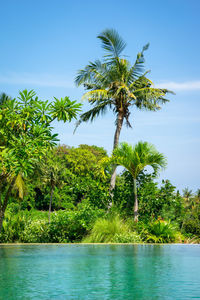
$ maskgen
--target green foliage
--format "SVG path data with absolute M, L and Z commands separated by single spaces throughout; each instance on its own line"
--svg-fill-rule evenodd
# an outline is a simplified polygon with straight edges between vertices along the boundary
M 38 209 L 48 209 L 48 206 L 50 198 L 50 193 L 53 187 L 53 194 L 52 209 L 54 210 L 72 208 L 85 199 L 86 199 L 94 206 L 98 208 L 105 208 L 108 206 L 109 196 L 109 187 L 108 189 L 109 174 L 105 176 L 101 173 L 102 168 L 101 163 L 102 157 L 107 157 L 106 151 L 102 148 L 95 146 L 80 145 L 78 148 L 72 148 L 61 146 L 56 147 L 51 150 L 46 157 L 46 158 L 40 166 L 37 172 L 38 176 L 36 176 L 35 185 L 35 207 Z
M 156 221 L 152 221 L 152 222 L 147 224 L 140 233 L 140 235 L 145 242 L 152 243 L 165 243 L 176 242 L 177 240 L 180 241 L 180 234 L 177 233 L 176 228 L 173 227 L 170 222 L 165 221 L 161 220 L 157 220 Z
M 103 216 L 105 212 L 102 210 L 93 208 L 88 201 L 85 200 L 81 203 L 73 210 L 61 210 L 51 213 L 51 224 L 48 223 L 48 212 L 44 212 L 35 210 L 27 211 L 19 211 L 19 208 L 15 205 L 9 205 L 5 215 L 5 218 L 3 224 L 3 229 L 1 237 L 1 241 L 8 242 L 17 242 L 33 243 L 56 242 L 71 242 L 80 241 L 91 229 L 96 219 Z
M 106 219 L 104 218 L 97 219 L 92 229 L 90 234 L 83 240 L 83 242 L 88 243 L 118 243 L 132 243 L 140 241 L 140 239 L 136 233 L 132 232 L 131 233 L 129 226 L 120 219 L 119 216 L 110 216 L 112 217 Z
M 80 109 L 81 105 L 71 101 L 67 98 L 59 100 L 58 99 L 53 103 L 48 103 L 48 101 L 40 101 L 33 90 L 29 91 L 25 90 L 19 93 L 18 99 L 5 99 L 0 106 L 0 184 L 0 231 L 2 226 L 2 222 L 9 197 L 14 188 L 18 188 L 20 198 L 23 198 L 24 194 L 24 181 L 34 176 L 34 171 L 39 163 L 45 156 L 53 145 L 58 141 L 57 134 L 52 133 L 52 129 L 51 124 L 55 118 L 65 121 L 75 118 Z
M 137 233 L 133 232 L 129 232 L 125 233 L 119 233 L 115 234 L 112 240 L 113 243 L 142 243 L 142 239 L 141 238 Z
M 96 219 L 104 214 L 105 211 L 92 208 L 90 204 L 86 201 L 79 205 L 77 210 L 65 211 L 60 211 L 52 213 L 52 220 L 50 226 L 49 225 L 50 230 L 51 242 L 69 242 L 80 241 L 87 233 L 91 228 Z
M 25 176 L 29 175 L 33 170 L 36 164 L 46 152 L 50 146 L 54 145 L 57 140 L 57 134 L 53 134 L 51 124 L 55 117 L 52 113 L 55 104 L 50 104 L 47 102 L 40 101 L 33 90 L 31 91 L 24 90 L 17 99 L 13 99 L 5 102 L 0 108 L 0 114 L 2 117 L 0 120 L 0 140 L 2 141 L 2 145 L 0 153 L 0 168 L 5 176 L 9 176 L 9 174 L 13 173 L 17 175 L 21 172 Z M 68 105 L 64 108 L 67 114 L 73 113 L 69 120 L 77 115 L 77 109 L 73 107 L 75 104 L 68 99 Z M 57 99 L 57 106 L 63 101 Z M 61 116 L 58 120 L 62 120 Z
M 46 243 L 51 242 L 50 238 L 48 225 L 47 221 L 43 220 L 37 220 L 31 221 L 29 220 L 26 225 L 23 231 L 20 235 L 20 242 L 29 243 Z
M 24 91 L 17 100 L 7 99 L 0 108 L 1 116 L 0 120 L 1 126 L 0 133 L 1 137 L 0 160 L 0 194 L 1 198 L 0 210 L 10 186 L 12 187 L 12 196 L 7 199 L 9 204 L 6 211 L 1 237 L 1 241 L 8 242 L 71 242 L 80 241 L 91 231 L 86 240 L 100 242 L 115 242 L 124 243 L 144 241 L 149 242 L 172 242 L 177 240 L 176 228 L 167 222 L 151 220 L 160 218 L 171 220 L 181 228 L 183 233 L 187 235 L 192 239 L 194 234 L 198 239 L 199 231 L 200 209 L 199 192 L 189 195 L 186 202 L 186 192 L 183 198 L 169 181 L 163 181 L 160 187 L 154 180 L 154 175 L 143 172 L 145 161 L 157 171 L 158 167 L 150 156 L 150 149 L 153 158 L 157 157 L 154 149 L 146 143 L 139 143 L 134 149 L 125 144 L 119 147 L 120 151 L 124 150 L 123 165 L 130 171 L 117 176 L 117 182 L 114 194 L 114 204 L 109 214 L 117 211 L 125 219 L 133 214 L 133 175 L 137 174 L 137 183 L 139 203 L 139 210 L 140 218 L 146 223 L 132 224 L 129 220 L 125 222 L 114 214 L 105 219 L 105 211 L 110 201 L 108 184 L 110 180 L 111 169 L 107 168 L 105 174 L 102 173 L 102 163 L 109 160 L 106 152 L 102 147 L 82 145 L 76 148 L 71 148 L 67 146 L 53 146 L 57 138 L 51 131 L 50 123 L 56 115 L 52 115 L 52 104 L 38 100 L 33 91 L 29 92 Z M 51 215 L 52 223 L 48 224 L 48 211 L 41 212 L 34 209 L 47 210 L 49 205 L 50 194 L 53 189 L 52 211 Z M 164 166 L 165 161 L 162 155 L 156 158 L 161 158 Z M 63 107 L 65 100 L 61 105 L 61 115 Z M 19 198 L 24 199 L 16 202 Z M 113 159 L 118 159 L 116 155 Z
M 10 242 L 19 241 L 21 232 L 24 230 L 28 221 L 28 215 L 22 211 L 21 211 L 15 215 L 8 213 L 5 214 L 4 223 L 3 221 L 3 226 L 1 234 L 1 242 Z
M 98 162 L 99 161 L 103 158 L 106 157 L 107 157 L 107 151 L 102 147 L 100 147 L 93 145 L 92 146 L 84 144 L 80 144 L 79 147 L 80 149 L 84 149 L 89 151 L 93 154 L 94 154 Z
M 137 186 L 137 178 L 147 166 L 152 167 L 154 171 L 154 175 L 156 175 L 159 169 L 166 167 L 166 160 L 163 154 L 158 152 L 153 145 L 146 142 L 138 142 L 134 147 L 125 142 L 124 142 L 117 146 L 114 150 L 112 155 L 110 159 L 110 163 L 114 165 L 120 165 L 124 167 L 131 175 L 133 179 L 134 206 L 134 219 L 137 223 L 138 219 L 138 209 Z
M 80 176 L 85 176 L 86 174 L 90 174 L 95 177 L 99 175 L 100 174 L 98 162 L 95 155 L 92 152 L 82 148 L 72 148 L 66 156 L 66 165 L 71 171 L 73 173 Z
M 72 101 L 68 98 L 70 97 L 61 98 L 60 100 L 55 97 L 54 96 L 55 101 L 53 103 L 50 108 L 51 115 L 53 119 L 57 119 L 59 121 L 61 120 L 65 122 L 67 121 L 71 121 L 72 119 L 76 119 L 77 115 L 81 110 L 82 104 L 78 103 L 75 102 L 77 101 Z
M 65 191 L 69 190 L 68 191 L 68 196 L 69 194 L 72 200 L 73 198 L 73 202 L 75 205 L 84 199 L 87 199 L 91 204 L 92 205 L 98 208 L 106 208 L 108 204 L 109 196 L 109 192 L 108 187 L 106 183 L 101 183 L 100 181 L 96 180 L 93 179 L 88 176 L 89 177 L 75 177 L 73 180 L 73 184 L 70 188 L 66 187 Z
M 189 218 L 189 219 L 184 220 L 182 227 L 182 230 L 186 233 L 195 234 L 193 235 L 198 235 L 200 238 L 200 220 L 196 218 L 197 219 L 193 218 Z
M 38 229 L 40 223 L 44 224 L 47 223 L 47 217 L 48 213 L 46 212 L 42 212 L 35 210 L 27 211 L 29 210 L 20 210 L 20 204 L 16 203 L 10 203 L 7 208 L 4 219 L 3 224 L 1 239 L 2 241 L 7 242 L 14 242 L 18 241 L 25 242 L 46 242 L 41 239 L 39 240 L 39 235 L 37 228 L 36 229 L 38 223 Z
M 176 188 L 171 184 L 169 180 L 163 181 L 160 187 L 159 187 L 158 183 L 154 181 L 154 176 L 145 172 L 141 172 L 137 180 L 138 193 L 139 205 L 139 212 L 140 220 L 147 222 L 155 218 L 161 217 L 166 220 L 170 220 L 177 223 L 181 226 L 184 216 L 185 212 L 183 199 L 180 194 L 175 191 Z M 119 208 L 121 213 L 123 213 L 127 216 L 133 214 L 133 182 L 132 177 L 126 170 L 117 179 L 116 183 L 116 187 L 114 197 L 114 202 Z

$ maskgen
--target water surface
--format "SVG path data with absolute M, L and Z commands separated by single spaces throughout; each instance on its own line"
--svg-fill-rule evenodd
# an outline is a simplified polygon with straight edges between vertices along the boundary
M 120 299 L 200 299 L 200 245 L 77 245 L 28 245 L 0 246 L 0 299 L 6 300 L 25 299 Z

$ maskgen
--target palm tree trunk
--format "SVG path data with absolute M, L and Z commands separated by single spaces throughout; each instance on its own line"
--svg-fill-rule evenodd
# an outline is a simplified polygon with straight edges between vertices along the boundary
M 49 205 L 49 213 L 48 215 L 49 225 L 50 223 L 51 210 L 53 195 L 53 187 L 51 190 L 50 202 Z
M 119 142 L 119 138 L 123 122 L 123 111 L 119 111 L 117 118 L 117 122 L 114 138 L 113 150 L 117 147 Z M 111 197 L 113 197 L 113 193 L 112 192 L 115 187 L 116 177 L 116 170 L 117 166 L 115 166 L 117 165 L 113 166 L 113 172 L 111 177 L 110 186 L 110 193 Z
M 138 222 L 138 205 L 137 190 L 136 180 L 134 177 L 133 181 L 134 191 L 134 221 L 137 222 Z
M 3 203 L 0 202 L 0 233 L 1 233 L 3 221 L 5 213 L 6 208 L 8 203 L 8 201 L 10 194 L 15 182 L 16 178 L 17 177 L 13 177 L 13 178 L 9 186 L 5 195 L 5 197 Z
M 0 208 L 0 233 L 1 233 L 3 221 L 4 217 L 5 211 L 4 212 L 1 206 Z

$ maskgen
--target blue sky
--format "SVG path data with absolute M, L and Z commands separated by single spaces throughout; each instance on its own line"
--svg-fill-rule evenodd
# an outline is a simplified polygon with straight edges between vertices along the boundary
M 123 128 L 120 140 L 134 143 L 141 139 L 155 144 L 158 150 L 164 153 L 168 159 L 168 168 L 161 174 L 161 178 L 168 178 L 180 190 L 187 186 L 195 191 L 200 185 L 200 161 L 199 157 L 200 141 L 200 42 L 199 38 L 200 22 L 199 14 L 200 8 L 200 1 L 196 0 L 138 1 L 113 1 L 64 1 L 60 0 L 54 1 L 34 1 L 8 0 L 1 3 L 0 34 L 1 38 L 0 57 L 0 91 L 5 92 L 13 97 L 17 96 L 19 90 L 26 88 L 35 90 L 40 98 L 52 100 L 53 96 L 60 97 L 69 96 L 72 100 L 76 99 L 80 101 L 84 89 L 75 87 L 74 80 L 77 70 L 85 66 L 88 62 L 102 57 L 103 53 L 96 35 L 106 28 L 115 28 L 128 44 L 124 53 L 129 56 L 129 60 L 134 62 L 136 55 L 146 43 L 150 41 L 150 48 L 145 52 L 146 68 L 151 70 L 150 77 L 156 85 L 168 88 L 174 91 L 177 95 L 169 96 L 170 101 L 158 112 L 142 112 L 133 109 L 131 116 L 133 129 Z M 59 134 L 61 142 L 73 146 L 85 143 L 102 146 L 111 153 L 114 131 L 114 117 L 111 112 L 102 118 L 97 119 L 93 124 L 84 124 L 79 127 L 75 135 L 73 135 L 74 124 L 61 124 L 55 123 L 55 129 Z M 84 103 L 84 110 L 89 107 Z

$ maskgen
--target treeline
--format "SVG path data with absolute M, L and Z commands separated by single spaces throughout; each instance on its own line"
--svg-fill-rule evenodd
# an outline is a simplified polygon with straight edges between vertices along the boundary
M 102 148 L 95 146 L 81 145 L 77 148 L 62 145 L 54 147 L 38 165 L 35 171 L 22 188 L 24 194 L 22 200 L 18 189 L 16 188 L 9 200 L 5 215 L 1 237 L 1 242 L 92 242 L 117 242 L 121 243 L 138 242 L 198 242 L 200 234 L 200 191 L 193 195 L 187 188 L 182 195 L 176 189 L 167 179 L 159 187 L 154 175 L 141 172 L 137 182 L 139 205 L 139 222 L 134 222 L 134 199 L 133 178 L 126 170 L 117 176 L 113 199 L 109 192 L 109 185 L 112 172 L 112 168 L 108 166 L 102 173 L 102 161 L 108 157 L 106 151 Z

